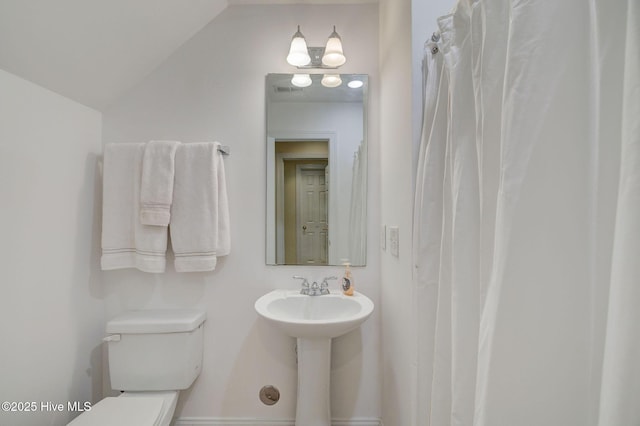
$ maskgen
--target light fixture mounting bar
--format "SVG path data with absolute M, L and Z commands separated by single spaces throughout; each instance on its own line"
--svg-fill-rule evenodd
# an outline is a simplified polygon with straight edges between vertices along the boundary
M 336 69 L 339 67 L 323 65 L 322 60 L 325 51 L 325 47 L 308 47 L 308 51 L 311 61 L 309 64 L 301 66 L 297 66 L 298 69 Z

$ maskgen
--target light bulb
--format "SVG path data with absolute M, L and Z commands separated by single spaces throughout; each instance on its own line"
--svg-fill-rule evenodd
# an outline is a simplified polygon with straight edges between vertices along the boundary
M 334 67 L 338 67 L 342 65 L 346 62 L 346 58 L 344 55 L 340 36 L 339 36 L 334 27 L 333 31 L 330 35 L 326 45 L 324 55 L 322 58 L 322 63 L 326 66 Z
M 309 57 L 306 41 L 303 35 L 300 31 L 300 26 L 294 35 L 291 42 L 289 53 L 287 57 L 287 62 L 294 66 L 303 66 L 309 64 L 311 61 L 310 55 Z
M 301 87 L 307 87 L 311 85 L 312 84 L 312 80 L 309 74 L 294 74 L 293 78 L 292 78 L 291 82 L 294 86 Z
M 332 88 L 340 86 L 342 82 L 340 75 L 336 74 L 325 74 L 321 80 L 321 84 L 326 87 Z

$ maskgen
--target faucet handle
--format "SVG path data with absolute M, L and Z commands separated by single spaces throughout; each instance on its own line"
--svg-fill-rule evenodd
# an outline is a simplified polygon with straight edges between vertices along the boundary
M 331 276 L 329 277 L 325 277 L 323 280 L 321 285 L 324 286 L 328 286 L 328 280 L 336 280 L 339 278 L 335 276 Z
M 321 283 L 320 288 L 321 294 L 329 294 L 328 285 L 328 280 L 335 280 L 339 279 L 335 276 L 331 276 L 329 277 L 325 277 Z
M 302 280 L 302 285 L 301 283 L 302 288 L 300 293 L 303 294 L 308 294 L 309 292 L 309 283 L 307 279 L 307 278 L 300 276 L 294 275 L 293 278 L 296 279 Z

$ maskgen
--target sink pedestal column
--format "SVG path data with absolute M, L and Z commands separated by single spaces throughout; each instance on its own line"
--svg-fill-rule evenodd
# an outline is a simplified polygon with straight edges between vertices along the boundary
M 331 426 L 330 401 L 330 371 L 331 349 L 331 338 L 320 338 L 316 339 L 304 338 L 297 338 L 298 371 L 297 402 L 295 426 Z

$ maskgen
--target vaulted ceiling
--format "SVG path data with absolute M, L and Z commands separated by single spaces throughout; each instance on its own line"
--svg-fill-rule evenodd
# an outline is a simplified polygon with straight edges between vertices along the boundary
M 0 68 L 95 109 L 103 110 L 152 71 L 172 53 L 213 19 L 230 4 L 305 3 L 354 3 L 373 2 L 377 0 L 54 0 L 0 0 Z
M 203 27 L 227 6 L 227 0 L 54 0 L 1 0 L 0 5 L 0 68 L 96 109 L 102 109 L 155 68 L 176 49 Z

